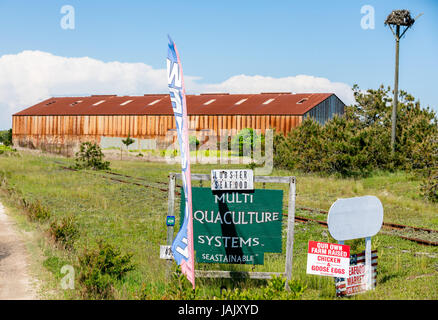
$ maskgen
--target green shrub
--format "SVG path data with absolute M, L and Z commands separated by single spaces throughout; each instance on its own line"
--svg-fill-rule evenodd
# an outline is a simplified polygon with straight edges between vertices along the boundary
M 244 128 L 236 135 L 231 139 L 231 150 L 238 150 L 240 156 L 250 156 L 255 149 L 262 144 L 262 136 L 257 134 L 253 128 Z
M 10 129 L 6 131 L 0 131 L 0 142 L 5 146 L 11 146 L 13 145 L 12 140 L 12 129 Z
M 346 107 L 344 116 L 335 116 L 322 125 L 309 118 L 305 119 L 299 127 L 293 129 L 288 135 L 278 134 L 274 135 L 274 166 L 289 169 L 297 169 L 302 171 L 346 177 L 363 177 L 368 175 L 374 170 L 419 170 L 430 169 L 438 160 L 437 150 L 438 146 L 438 120 L 435 113 L 428 108 L 421 108 L 419 101 L 415 102 L 413 97 L 401 90 L 398 112 L 395 151 L 391 152 L 391 92 L 389 86 L 386 90 L 382 85 L 378 90 L 361 91 L 358 87 L 353 87 L 356 104 Z
M 285 290 L 286 279 L 282 276 L 274 276 L 270 279 L 265 287 L 258 289 L 250 288 L 252 289 L 242 289 L 236 288 L 232 290 L 224 290 L 222 298 L 229 300 L 288 300 L 299 299 L 307 287 L 297 280 L 292 280 L 288 282 L 290 290 Z
M 6 154 L 7 155 L 13 155 L 15 154 L 17 150 L 8 145 L 0 145 L 0 155 Z
M 188 280 L 186 276 L 181 272 L 180 266 L 176 266 L 176 268 L 172 275 L 171 281 L 170 281 L 168 286 L 166 287 L 165 294 L 166 299 L 177 300 L 195 300 L 199 293 L 197 286 L 194 291 L 192 285 Z
M 103 161 L 104 155 L 101 150 L 100 146 L 94 143 L 89 142 L 85 142 L 80 145 L 80 151 L 76 153 L 75 166 L 76 169 L 85 169 L 104 170 L 108 170 L 110 163 L 107 161 Z
M 197 150 L 200 144 L 200 141 L 198 140 L 196 136 L 189 136 L 189 147 L 191 151 L 193 151 Z
M 128 133 L 128 135 L 126 139 L 123 139 L 121 140 L 122 142 L 125 146 L 128 152 L 129 152 L 129 146 L 135 142 L 135 140 L 130 137 L 130 133 Z M 122 160 L 122 146 L 120 149 L 120 160 Z
M 130 138 L 130 133 L 128 133 L 128 135 L 126 139 L 123 139 L 121 140 L 124 145 L 126 146 L 127 150 L 128 150 L 130 145 L 134 143 L 135 141 L 134 139 Z
M 421 187 L 421 192 L 423 197 L 428 200 L 432 202 L 438 203 L 438 169 L 436 169 L 431 172 L 429 176 L 424 179 L 422 184 Z
M 324 151 L 324 147 L 322 136 L 322 126 L 318 123 L 309 118 L 304 120 L 300 127 L 293 130 L 285 137 L 282 133 L 274 135 L 274 166 L 289 169 L 298 169 L 304 172 L 323 172 L 322 161 L 325 155 Z
M 36 221 L 43 222 L 49 219 L 51 215 L 50 211 L 42 205 L 41 201 L 37 199 L 37 201 L 29 203 L 25 201 L 24 200 L 24 205 L 29 218 L 32 221 Z
M 127 273 L 135 268 L 131 261 L 132 253 L 122 254 L 120 249 L 115 247 L 110 244 L 102 242 L 104 241 L 99 239 L 97 247 L 90 249 L 86 248 L 79 257 L 79 268 L 80 270 L 79 281 L 83 288 L 82 293 L 85 298 L 98 299 L 107 299 L 114 298 L 114 282 L 123 278 Z
M 56 242 L 60 243 L 67 249 L 72 249 L 75 241 L 79 235 L 79 231 L 73 217 L 71 216 L 62 218 L 60 221 L 54 220 L 50 225 L 49 232 L 51 236 Z

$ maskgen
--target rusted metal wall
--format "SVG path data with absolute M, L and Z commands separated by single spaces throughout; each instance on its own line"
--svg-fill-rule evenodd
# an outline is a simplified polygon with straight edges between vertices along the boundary
M 59 145 L 73 148 L 82 142 L 89 141 L 100 143 L 101 136 L 118 137 L 126 137 L 129 133 L 132 138 L 149 139 L 156 139 L 163 142 L 168 134 L 175 131 L 176 127 L 174 117 L 169 115 L 119 115 L 97 116 L 93 115 L 81 116 L 48 116 L 13 116 L 13 140 L 15 145 L 25 147 L 43 149 L 48 146 Z M 259 129 L 263 133 L 269 128 L 285 133 L 302 123 L 302 116 L 284 115 L 254 115 L 250 116 L 244 115 L 189 115 L 189 130 L 197 133 L 198 137 L 210 135 L 220 135 L 222 130 L 227 130 L 232 135 L 245 128 Z

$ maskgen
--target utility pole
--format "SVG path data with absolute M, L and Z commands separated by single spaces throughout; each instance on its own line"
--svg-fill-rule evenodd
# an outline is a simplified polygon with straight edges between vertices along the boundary
M 394 95 L 392 113 L 391 141 L 391 150 L 393 154 L 395 150 L 396 129 L 398 98 L 399 67 L 399 54 L 400 40 L 406 32 L 423 13 L 419 14 L 414 20 L 411 16 L 409 10 L 394 10 L 388 16 L 385 21 L 385 25 L 388 25 L 392 32 L 394 36 L 396 41 L 395 51 L 395 65 L 394 88 Z M 404 30 L 401 29 L 404 27 Z
M 396 125 L 397 117 L 398 95 L 399 70 L 399 56 L 400 34 L 400 27 L 398 24 L 396 27 L 395 37 L 396 41 L 395 64 L 394 89 L 394 93 L 392 113 L 391 141 L 391 149 L 392 153 L 394 153 L 395 147 Z

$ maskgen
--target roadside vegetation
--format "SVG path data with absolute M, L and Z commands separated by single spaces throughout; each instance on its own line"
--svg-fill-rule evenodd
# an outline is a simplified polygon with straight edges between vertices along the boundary
M 74 169 L 83 169 L 104 170 L 108 170 L 110 164 L 108 161 L 104 161 L 104 155 L 100 147 L 95 143 L 85 142 L 80 145 L 80 150 L 76 153 L 75 164 Z
M 286 136 L 282 134 L 277 134 L 274 139 L 274 163 L 277 167 L 328 176 L 332 175 L 342 177 L 366 177 L 377 171 L 385 171 L 392 172 L 399 171 L 412 172 L 423 178 L 423 187 L 420 193 L 428 200 L 437 201 L 438 165 L 438 117 L 431 109 L 421 107 L 420 102 L 407 92 L 401 91 L 398 109 L 395 151 L 391 151 L 391 123 L 392 98 L 391 89 L 382 86 L 376 90 L 362 91 L 355 85 L 353 89 L 357 104 L 346 107 L 345 117 L 335 117 L 323 125 L 309 118 L 303 121 L 302 125 L 294 129 Z
M 333 278 L 305 274 L 308 240 L 334 242 L 327 229 L 314 222 L 295 223 L 291 291 L 284 291 L 285 279 L 278 276 L 268 281 L 241 279 L 197 279 L 195 292 L 175 264 L 159 259 L 159 247 L 166 243 L 167 187 L 169 172 L 180 172 L 180 165 L 160 162 L 105 160 L 99 145 L 84 143 L 74 159 L 17 151 L 3 143 L 4 153 L 0 152 L 0 200 L 26 229 L 40 235 L 38 245 L 31 248 L 43 258 L 34 262 L 43 266 L 40 276 L 45 279 L 44 297 L 58 299 L 336 299 Z M 345 118 L 336 117 L 323 126 L 309 119 L 286 136 L 279 134 L 274 136 L 274 176 L 297 176 L 296 215 L 323 221 L 328 217 L 319 211 L 309 211 L 304 208 L 327 209 L 339 198 L 369 195 L 375 195 L 383 202 L 384 221 L 438 230 L 437 117 L 430 109 L 422 109 L 412 96 L 402 91 L 399 108 L 397 151 L 390 153 L 390 88 L 363 92 L 354 87 L 357 105 L 348 107 Z M 372 249 L 378 249 L 377 289 L 347 299 L 438 299 L 438 247 L 421 245 L 398 236 L 407 234 L 382 229 L 372 240 Z M 264 266 L 198 264 L 195 268 L 202 269 L 284 272 L 287 217 L 283 218 L 283 254 L 266 254 Z M 254 136 L 252 129 L 246 129 L 229 142 L 229 147 L 240 152 L 251 150 L 262 136 Z M 251 168 L 251 164 L 193 164 L 191 173 L 210 173 L 211 169 Z M 256 188 L 279 189 L 284 190 L 283 213 L 287 213 L 287 186 L 257 183 Z M 65 266 L 72 266 L 74 288 L 65 288 Z M 364 250 L 364 240 L 346 241 L 354 254 Z M 423 237 L 438 243 L 437 234 L 408 234 L 412 237 Z M 176 231 L 179 224 L 179 197 L 176 198 Z M 191 137 L 194 153 L 197 148 L 196 137 Z M 155 151 L 163 157 L 165 150 Z
M 194 293 L 184 276 L 178 275 L 175 263 L 171 266 L 170 278 L 166 278 L 167 262 L 159 259 L 159 246 L 166 243 L 167 192 L 156 189 L 104 179 L 104 172 L 86 169 L 75 171 L 62 169 L 74 164 L 74 159 L 59 159 L 44 155 L 38 156 L 21 152 L 20 161 L 9 157 L 0 157 L 0 200 L 14 212 L 28 216 L 26 224 L 29 229 L 47 236 L 40 241 L 39 248 L 44 258 L 43 266 L 51 276 L 50 288 L 51 298 L 88 299 L 241 299 L 261 297 L 279 299 L 335 299 L 335 290 L 332 278 L 307 275 L 305 271 L 308 240 L 334 242 L 327 230 L 316 223 L 295 224 L 295 232 L 292 293 L 280 291 L 282 279 L 268 281 L 217 279 L 197 279 L 197 289 Z M 336 178 L 275 169 L 273 175 L 297 175 L 297 208 L 304 207 L 327 209 L 338 198 L 370 194 L 378 196 L 385 208 L 385 221 L 438 229 L 438 205 L 424 200 L 418 193 L 422 181 L 414 174 L 403 172 L 376 172 L 365 178 Z M 437 299 L 438 267 L 438 248 L 422 246 L 399 238 L 394 234 L 382 230 L 373 240 L 373 247 L 379 250 L 377 290 L 356 296 L 352 299 Z M 168 172 L 179 172 L 179 165 L 131 161 L 111 161 L 111 172 L 132 176 L 149 185 L 168 182 Z M 264 266 L 237 266 L 197 265 L 202 269 L 214 269 L 282 272 L 284 268 L 284 254 L 266 254 Z M 66 265 L 73 266 L 75 273 L 75 289 L 63 289 L 61 285 L 65 275 L 60 270 Z M 193 173 L 207 173 L 218 165 L 193 165 Z M 297 214 L 325 221 L 326 216 L 297 209 Z M 361 241 L 351 241 L 352 252 L 361 252 L 365 247 Z M 284 213 L 286 213 L 287 193 L 285 188 L 275 184 L 266 184 L 265 188 L 284 188 Z
M 8 129 L 10 130 L 6 130 L 0 131 L 0 144 L 2 144 L 5 146 L 12 146 L 12 129 Z

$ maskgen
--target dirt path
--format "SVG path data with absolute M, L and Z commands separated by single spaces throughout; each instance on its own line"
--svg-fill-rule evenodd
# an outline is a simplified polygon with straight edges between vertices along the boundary
M 11 218 L 5 213 L 5 209 L 0 202 L 0 300 L 30 300 L 37 299 L 36 291 L 33 285 L 32 286 L 33 281 L 28 272 L 29 267 L 27 262 L 28 258 L 27 252 L 21 236 L 15 229 L 15 224 Z

